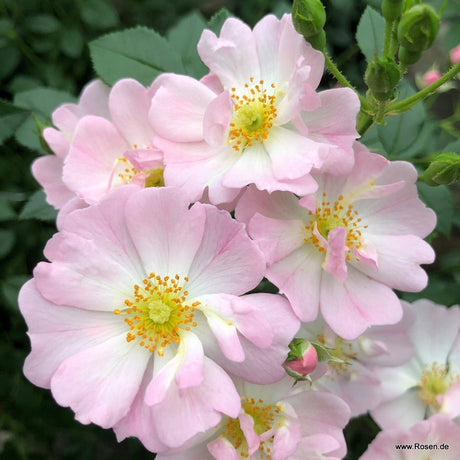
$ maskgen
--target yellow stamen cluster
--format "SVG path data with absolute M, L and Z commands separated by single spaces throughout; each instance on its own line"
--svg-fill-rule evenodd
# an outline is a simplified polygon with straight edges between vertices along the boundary
M 419 389 L 419 396 L 422 401 L 433 409 L 438 411 L 440 407 L 436 398 L 440 395 L 445 394 L 449 389 L 452 384 L 460 376 L 454 376 L 449 374 L 449 369 L 447 365 L 440 365 L 436 362 L 429 366 L 428 366 L 423 370 L 421 379 L 418 385 Z
M 333 380 L 338 376 L 348 372 L 352 360 L 357 361 L 357 353 L 353 349 L 353 343 L 346 341 L 340 337 L 336 336 L 333 347 L 330 347 L 329 352 L 334 357 L 344 362 L 339 362 L 329 361 L 328 363 L 329 367 L 334 375 L 328 375 L 327 377 Z M 329 347 L 326 341 L 324 334 L 318 334 L 317 337 L 318 342 L 324 345 Z
M 189 330 L 191 326 L 195 327 L 197 324 L 194 320 L 195 309 L 201 302 L 195 302 L 190 305 L 185 302 L 189 292 L 184 289 L 184 284 L 188 282 L 188 278 L 184 276 L 182 284 L 177 274 L 173 277 L 166 276 L 162 277 L 152 273 L 142 281 L 142 286 L 134 285 L 134 292 L 133 299 L 124 300 L 125 307 L 123 310 L 117 309 L 113 312 L 118 315 L 126 315 L 125 323 L 130 327 L 126 337 L 127 342 L 138 340 L 140 346 L 145 348 L 152 352 L 156 351 L 161 357 L 164 353 L 164 348 L 172 342 L 180 343 L 180 329 Z
M 361 224 L 362 220 L 358 215 L 358 211 L 354 209 L 352 204 L 345 205 L 343 196 L 341 195 L 331 204 L 327 199 L 326 193 L 322 194 L 322 202 L 316 208 L 315 213 L 308 211 L 311 217 L 309 225 L 305 227 L 306 233 L 305 242 L 310 242 L 317 247 L 320 252 L 326 251 L 322 241 L 314 234 L 315 224 L 320 234 L 327 240 L 329 232 L 336 227 L 345 227 L 347 231 L 345 244 L 347 248 L 346 260 L 350 260 L 351 256 L 350 253 L 353 248 L 360 248 L 361 244 L 362 230 L 369 226 Z
M 280 405 L 272 405 L 274 404 L 265 405 L 263 400 L 245 397 L 242 401 L 242 408 L 247 415 L 251 416 L 254 422 L 254 430 L 259 436 L 273 427 L 276 422 L 276 417 L 281 411 Z M 229 419 L 221 434 L 228 439 L 239 453 L 241 458 L 249 458 L 248 447 L 246 440 L 238 419 Z M 273 442 L 273 437 L 259 444 L 260 458 L 272 458 Z
M 231 96 L 234 103 L 234 110 L 233 117 L 230 124 L 227 141 L 230 146 L 238 152 L 242 152 L 247 146 L 251 146 L 255 142 L 264 143 L 277 116 L 276 101 L 275 86 L 272 82 L 269 89 L 264 86 L 264 80 L 260 80 L 255 82 L 253 77 L 250 77 L 250 84 L 246 83 L 245 88 L 246 93 L 242 95 L 237 94 L 237 88 L 231 88 Z

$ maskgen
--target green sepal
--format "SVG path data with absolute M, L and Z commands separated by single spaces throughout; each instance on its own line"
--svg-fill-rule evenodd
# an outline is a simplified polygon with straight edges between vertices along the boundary
M 429 185 L 433 186 L 442 185 L 449 185 L 455 183 L 458 179 L 460 175 L 460 155 L 453 153 L 442 153 L 437 156 L 430 164 L 421 177 L 422 180 Z

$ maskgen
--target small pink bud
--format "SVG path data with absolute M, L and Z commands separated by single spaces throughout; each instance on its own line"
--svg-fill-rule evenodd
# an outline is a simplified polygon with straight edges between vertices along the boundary
M 318 357 L 317 352 L 314 346 L 310 344 L 303 354 L 304 355 L 300 358 L 285 362 L 285 368 L 288 368 L 292 371 L 303 376 L 307 375 L 314 371 L 318 363 Z
M 436 70 L 428 70 L 423 76 L 423 82 L 424 86 L 427 86 L 433 83 L 438 80 L 441 76 L 440 72 Z
M 459 62 L 460 62 L 460 44 L 451 50 L 449 54 L 451 62 L 455 65 L 456 64 Z

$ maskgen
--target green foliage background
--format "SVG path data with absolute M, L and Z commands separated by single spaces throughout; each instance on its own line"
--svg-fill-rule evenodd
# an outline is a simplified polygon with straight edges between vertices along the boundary
M 218 29 L 223 16 L 213 16 L 222 6 L 252 26 L 265 14 L 272 12 L 279 15 L 290 10 L 290 4 L 281 0 L 205 0 L 131 0 L 0 0 L 0 169 L 2 186 L 0 193 L 0 422 L 0 459 L 71 459 L 154 458 L 134 438 L 117 444 L 112 431 L 75 423 L 72 411 L 56 404 L 48 391 L 35 387 L 22 376 L 22 365 L 29 350 L 26 327 L 17 307 L 17 294 L 20 287 L 30 277 L 35 264 L 43 259 L 43 246 L 55 231 L 54 220 L 57 213 L 44 202 L 44 195 L 30 173 L 30 164 L 36 157 L 47 153 L 47 148 L 38 135 L 40 128 L 50 124 L 50 114 L 60 103 L 74 101 L 84 84 L 95 77 L 95 71 L 111 85 L 116 79 L 133 75 L 147 85 L 153 75 L 165 68 L 199 77 L 207 71 L 196 55 L 195 45 L 205 23 Z M 368 146 L 394 160 L 410 160 L 424 169 L 426 156 L 434 152 L 460 152 L 458 82 L 457 87 L 397 118 L 388 120 L 387 126 L 373 127 L 362 139 Z M 326 29 L 330 51 L 343 71 L 358 88 L 362 88 L 366 57 L 370 60 L 383 34 L 378 0 L 356 1 L 330 0 L 324 2 L 327 12 Z M 431 283 L 423 293 L 401 295 L 409 300 L 425 296 L 443 305 L 459 304 L 460 258 L 460 214 L 453 212 L 460 193 L 456 186 L 434 188 L 420 183 L 420 195 L 438 214 L 438 225 L 430 239 L 437 252 L 437 262 L 428 268 Z M 420 71 L 426 70 L 434 60 L 445 71 L 448 51 L 460 42 L 460 0 L 450 0 L 446 8 L 441 36 L 420 65 Z M 107 52 L 113 52 L 114 39 L 105 34 L 138 25 L 154 29 L 169 41 L 164 40 L 150 30 L 140 29 L 133 36 L 150 64 L 143 66 L 128 56 L 115 67 L 107 61 Z M 379 430 L 368 416 L 350 422 L 346 431 L 349 447 L 348 459 L 356 459 Z M 408 82 L 398 88 L 402 96 L 415 91 Z M 335 83 L 325 75 L 322 86 L 326 88 Z M 431 4 L 439 9 L 443 1 L 433 0 Z M 144 37 L 139 45 L 140 33 Z

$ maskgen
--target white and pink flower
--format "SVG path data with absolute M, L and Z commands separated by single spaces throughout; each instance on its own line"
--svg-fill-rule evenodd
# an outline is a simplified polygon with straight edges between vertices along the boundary
M 434 251 L 423 239 L 435 228 L 436 215 L 418 199 L 415 183 L 418 174 L 410 162 L 390 162 L 380 155 L 371 153 L 361 144 L 355 143 L 355 165 L 347 176 L 315 175 L 320 187 L 316 193 L 300 198 L 286 192 L 265 193 L 251 187 L 243 195 L 236 208 L 236 218 L 248 224 L 248 232 L 265 254 L 268 265 L 266 276 L 289 300 L 296 314 L 304 322 L 315 320 L 320 310 L 325 321 L 336 334 L 347 340 L 355 339 L 370 326 L 397 323 L 403 315 L 399 300 L 392 290 L 419 291 L 427 285 L 427 275 L 419 265 L 434 262 Z
M 199 54 L 211 72 L 200 81 L 190 77 L 170 74 L 159 76 L 154 85 L 156 89 L 152 102 L 150 120 L 157 135 L 154 142 L 164 153 L 166 165 L 165 178 L 169 184 L 182 187 L 197 201 L 207 186 L 211 203 L 218 204 L 232 201 L 243 187 L 254 183 L 261 191 L 288 190 L 301 195 L 314 192 L 317 186 L 310 174 L 313 169 L 338 174 L 348 173 L 353 164 L 352 144 L 358 135 L 355 126 L 360 103 L 356 95 L 350 88 L 331 89 L 319 93 L 315 91 L 323 74 L 324 58 L 322 53 L 313 49 L 294 29 L 290 15 L 286 15 L 280 20 L 271 14 L 263 18 L 252 30 L 239 20 L 231 18 L 224 22 L 219 38 L 209 30 L 204 31 L 198 45 Z
M 229 214 L 209 205 L 197 203 L 191 207 L 179 190 L 167 187 L 142 189 L 128 185 L 114 190 L 97 204 L 68 214 L 62 222 L 61 229 L 47 244 L 44 255 L 52 262 L 40 262 L 34 271 L 34 279 L 24 285 L 19 296 L 20 308 L 28 324 L 32 350 L 25 363 L 24 374 L 36 385 L 50 389 L 58 403 L 72 408 L 80 422 L 115 428 L 119 437 L 136 435 L 153 451 L 178 447 L 198 433 L 216 426 L 224 415 L 237 418 L 241 408 L 240 398 L 225 368 L 249 381 L 262 384 L 277 381 L 285 375 L 282 366 L 291 340 L 299 326 L 286 300 L 279 295 L 267 294 L 242 295 L 260 283 L 266 263 L 257 246 L 248 238 L 243 225 L 231 219 Z
M 295 391 L 292 387 L 293 380 L 287 377 L 278 383 L 264 386 L 256 385 L 241 381 L 237 382 L 242 405 L 241 411 L 237 417 L 225 417 L 219 426 L 193 440 L 188 449 L 157 455 L 158 460 L 237 460 L 241 458 L 255 459 L 302 460 L 318 460 L 322 459 L 339 460 L 346 454 L 346 446 L 342 431 L 349 419 L 349 408 L 340 398 L 329 393 L 313 391 Z
M 380 432 L 370 445 L 366 451 L 360 458 L 360 460 L 414 460 L 418 459 L 443 460 L 458 460 L 460 449 L 460 427 L 454 423 L 445 414 L 438 414 L 431 417 L 427 420 L 419 422 L 407 430 L 395 429 L 390 429 Z
M 304 323 L 296 336 L 328 348 L 328 351 L 333 359 L 327 362 L 321 362 L 311 376 L 314 388 L 323 391 L 329 391 L 343 399 L 350 407 L 352 417 L 360 415 L 376 407 L 381 399 L 381 383 L 374 371 L 374 366 L 396 366 L 406 363 L 414 353 L 414 347 L 408 335 L 408 331 L 414 319 L 411 311 L 405 311 L 403 319 L 397 324 L 389 326 L 372 326 L 356 339 L 351 341 L 343 339 L 334 333 L 324 322 L 320 315 L 314 322 Z
M 374 369 L 376 376 L 381 380 L 383 396 L 381 404 L 371 412 L 372 416 L 383 429 L 397 428 L 406 429 L 435 413 L 444 413 L 453 419 L 459 418 L 460 412 L 460 306 L 455 306 L 448 308 L 435 304 L 428 300 L 422 299 L 410 304 L 404 303 L 404 307 L 412 311 L 415 317 L 414 323 L 408 332 L 415 346 L 415 355 L 410 361 L 400 366 Z
M 62 208 L 77 196 L 81 202 L 78 207 L 96 203 L 112 189 L 127 183 L 134 183 L 140 186 L 164 186 L 163 172 L 164 166 L 162 153 L 151 144 L 154 134 L 148 120 L 148 115 L 153 89 L 144 87 L 134 79 L 124 79 L 117 82 L 110 91 L 99 81 L 94 82 L 83 91 L 79 104 L 66 104 L 53 111 L 53 122 L 58 129 L 46 128 L 43 134 L 45 139 L 56 154 L 43 157 L 35 161 L 32 169 L 35 176 L 44 188 L 49 202 L 58 209 Z

